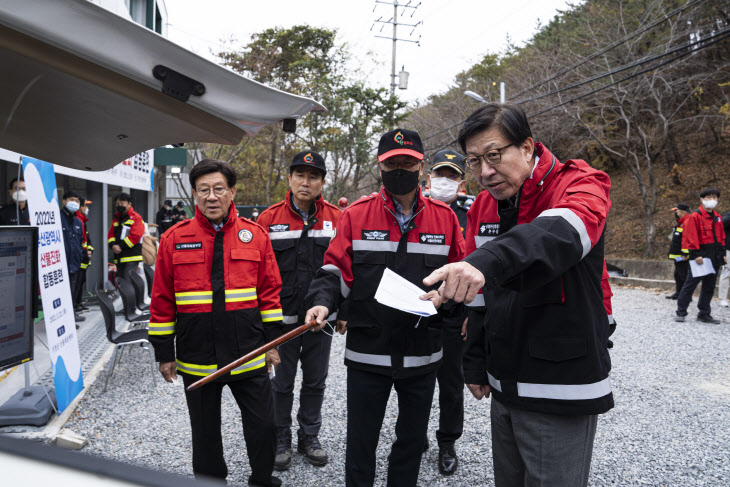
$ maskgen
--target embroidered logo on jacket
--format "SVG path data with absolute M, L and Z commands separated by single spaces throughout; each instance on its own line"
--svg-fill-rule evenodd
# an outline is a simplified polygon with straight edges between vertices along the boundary
M 479 231 L 478 236 L 497 236 L 499 232 L 499 223 L 494 223 L 482 222 L 479 227 Z
M 175 244 L 175 250 L 199 249 L 202 249 L 202 242 L 187 242 L 185 243 L 179 243 Z
M 280 232 L 289 231 L 291 225 L 287 224 L 275 224 L 273 225 L 269 225 L 269 232 Z
M 419 233 L 419 239 L 420 243 L 426 244 L 441 245 L 445 245 L 445 234 L 435 234 Z
M 362 240 L 379 241 L 390 241 L 389 237 L 390 231 L 366 230 L 362 230 Z
M 333 228 L 332 222 L 330 221 L 325 221 L 327 220 L 323 221 L 323 230 L 332 230 Z
M 251 241 L 253 237 L 252 232 L 246 229 L 242 229 L 238 234 L 238 238 L 244 243 L 247 243 Z

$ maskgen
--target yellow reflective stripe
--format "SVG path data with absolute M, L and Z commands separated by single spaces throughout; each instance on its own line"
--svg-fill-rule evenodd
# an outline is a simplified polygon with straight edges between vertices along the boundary
M 175 333 L 175 322 L 171 322 L 161 323 L 150 322 L 148 331 L 149 335 L 170 335 Z
M 119 226 L 119 223 L 115 221 L 113 222 L 113 226 Z
M 134 245 L 130 239 L 128 238 L 130 237 L 126 237 L 124 240 L 124 241 L 129 247 L 133 247 Z
M 676 231 L 681 233 L 683 232 L 683 228 L 681 227 L 677 228 L 676 227 Z
M 226 294 L 225 302 L 238 302 L 252 300 L 256 299 L 257 295 L 256 292 L 256 288 L 246 288 L 244 289 L 239 289 L 225 290 L 225 296 Z
M 230 371 L 231 375 L 235 375 L 260 368 L 265 366 L 265 353 L 259 356 L 248 362 Z
M 681 256 L 680 254 L 670 254 L 669 253 L 668 258 L 673 259 L 678 257 L 682 257 Z
M 261 316 L 262 322 L 266 322 L 281 321 L 283 318 L 283 314 L 282 309 L 275 309 L 271 310 L 261 311 Z
M 85 263 L 81 263 L 80 266 L 81 269 L 85 269 L 88 268 L 89 264 Z
M 214 372 L 218 369 L 217 365 L 201 365 L 185 363 L 180 361 L 181 360 L 176 360 L 177 370 L 193 375 L 201 376 L 205 376 L 209 375 Z
M 88 244 L 87 249 L 93 251 L 94 249 L 90 244 L 89 246 Z
M 112 238 L 108 238 L 108 242 L 110 243 L 115 241 L 117 239 L 114 237 L 110 237 Z
M 684 253 L 689 253 L 689 250 L 687 249 L 682 249 L 680 250 Z
M 130 257 L 124 257 L 120 259 L 119 258 L 119 262 L 126 263 L 124 262 L 142 261 L 142 256 L 132 256 Z
M 125 225 L 130 225 L 134 223 L 134 220 L 130 219 L 124 222 Z
M 193 292 L 185 292 L 175 293 L 176 303 L 178 305 L 207 304 L 211 304 L 213 301 L 212 297 L 213 293 L 212 291 L 195 291 Z
M 88 245 L 87 243 L 82 243 L 82 249 L 87 249 Z

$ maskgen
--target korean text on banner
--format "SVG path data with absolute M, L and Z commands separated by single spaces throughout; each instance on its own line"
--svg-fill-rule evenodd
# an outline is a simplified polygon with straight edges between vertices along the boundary
M 27 191 L 27 201 L 32 225 L 39 228 L 38 257 L 39 280 L 46 332 L 59 411 L 63 411 L 73 400 L 83 388 L 83 382 L 79 350 L 74 317 L 67 263 L 64 245 L 54 168 L 52 164 L 23 156 L 22 161 Z

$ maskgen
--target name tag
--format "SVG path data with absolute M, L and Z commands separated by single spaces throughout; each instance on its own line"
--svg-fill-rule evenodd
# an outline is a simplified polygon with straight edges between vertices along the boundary
M 499 222 L 482 222 L 479 227 L 479 231 L 478 236 L 497 236 L 499 232 Z
M 435 234 L 419 233 L 419 239 L 420 243 L 426 244 L 441 245 L 445 245 L 445 234 Z
M 175 250 L 201 249 L 202 249 L 202 242 L 190 242 L 188 243 L 179 243 L 175 244 Z

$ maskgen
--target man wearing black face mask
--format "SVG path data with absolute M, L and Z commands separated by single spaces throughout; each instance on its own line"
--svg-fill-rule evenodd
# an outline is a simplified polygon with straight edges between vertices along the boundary
M 373 299 L 386 267 L 423 289 L 422 279 L 432 270 L 445 263 L 458 261 L 464 254 L 465 244 L 456 215 L 446 204 L 423 196 L 418 185 L 423 169 L 423 147 L 419 135 L 414 131 L 397 129 L 382 135 L 378 150 L 379 171 L 384 185 L 379 192 L 360 199 L 348 207 L 339 218 L 335 235 L 325 253 L 324 264 L 311 283 L 305 302 L 313 306 L 306 312 L 305 323 L 317 322 L 313 330 L 322 329 L 331 310 L 338 309 L 340 302 L 348 298 L 347 328 L 338 327 L 341 333 L 347 332 L 345 363 L 347 367 L 347 408 L 346 485 L 351 486 L 373 486 L 376 464 L 375 453 L 390 392 L 394 388 L 398 396 L 397 438 L 392 447 L 388 469 L 388 486 L 416 486 L 435 386 L 436 372 L 443 355 L 440 329 L 432 327 L 461 313 L 461 308 L 450 303 L 440 306 L 438 316 L 423 318 L 384 306 Z M 421 299 L 430 299 L 437 294 L 433 285 Z
M 142 260 L 142 247 L 141 243 L 144 232 L 144 223 L 142 217 L 133 209 L 130 195 L 123 192 L 118 194 L 115 200 L 116 211 L 108 235 L 108 244 L 114 255 L 114 261 L 117 267 L 117 276 L 126 277 L 127 273 L 136 270 Z
M 666 296 L 667 299 L 677 300 L 683 285 L 686 279 L 689 268 L 689 251 L 682 248 L 683 225 L 688 217 L 690 208 L 685 204 L 678 204 L 671 210 L 674 211 L 677 224 L 673 229 L 672 238 L 668 254 L 668 258 L 674 261 L 674 275 L 676 290 L 672 295 Z

